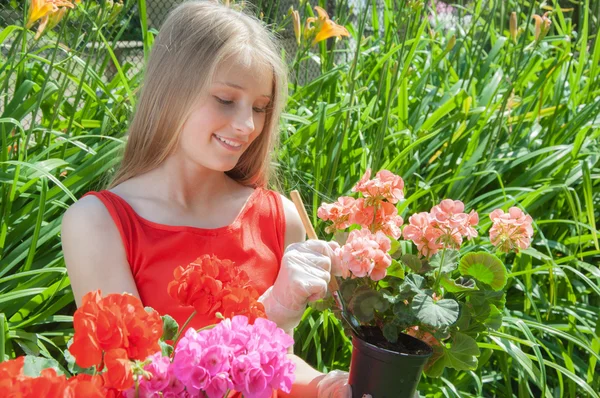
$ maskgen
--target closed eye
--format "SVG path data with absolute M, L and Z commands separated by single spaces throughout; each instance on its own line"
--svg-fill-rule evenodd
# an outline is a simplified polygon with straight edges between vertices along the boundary
M 233 101 L 229 100 L 225 100 L 220 98 L 216 96 L 213 97 L 219 102 L 226 105 L 229 105 L 233 103 Z
M 234 101 L 230 100 L 225 100 L 217 96 L 214 96 L 215 99 L 220 103 L 226 105 L 230 105 L 234 103 Z M 261 108 L 254 107 L 253 110 L 254 111 L 258 113 L 264 113 L 267 111 L 268 105 L 267 107 Z

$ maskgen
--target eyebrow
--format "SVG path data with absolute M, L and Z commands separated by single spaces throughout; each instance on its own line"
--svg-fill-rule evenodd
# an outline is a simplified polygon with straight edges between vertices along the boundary
M 234 83 L 226 82 L 215 82 L 218 84 L 224 85 L 241 90 L 245 90 L 245 88 L 241 86 Z M 270 100 L 272 100 L 272 95 L 270 95 L 262 94 L 261 97 L 265 97 L 269 99 Z

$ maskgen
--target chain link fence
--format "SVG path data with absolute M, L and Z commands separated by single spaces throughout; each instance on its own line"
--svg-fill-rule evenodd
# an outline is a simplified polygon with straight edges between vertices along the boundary
M 117 26 L 122 29 L 111 29 L 105 38 L 110 42 L 115 56 L 122 68 L 127 71 L 127 76 L 131 78 L 140 72 L 144 66 L 144 59 L 142 37 L 137 1 L 130 0 L 128 5 L 126 0 L 126 4 L 118 14 Z M 158 31 L 170 11 L 185 0 L 146 0 L 148 28 Z M 263 18 L 272 21 L 280 21 L 284 19 L 291 5 L 298 9 L 298 0 L 258 0 L 253 3 L 258 13 L 263 13 Z M 9 25 L 17 25 L 22 26 L 27 18 L 24 14 L 25 1 L 7 0 L 0 0 L 0 33 Z M 277 29 L 277 35 L 290 63 L 297 49 L 292 23 L 288 23 L 284 29 Z M 93 28 L 90 24 L 69 16 L 66 21 L 65 33 L 72 35 L 81 34 L 89 34 Z M 315 61 L 309 61 L 303 66 L 307 69 L 300 74 L 301 84 L 314 79 L 320 75 L 320 67 Z M 44 34 L 35 47 L 28 51 L 41 51 L 38 55 L 43 56 L 50 53 L 53 42 Z M 82 59 L 89 57 L 94 57 L 98 46 L 102 47 L 102 43 L 87 43 L 83 48 L 79 48 L 78 56 Z M 111 80 L 118 71 L 111 60 L 104 70 L 107 81 Z M 97 0 L 98 10 L 105 11 L 120 0 Z M 1 54 L 6 55 L 11 46 L 20 44 L 9 41 L 2 43 Z M 80 2 L 78 7 L 90 7 L 94 0 Z M 54 32 L 59 32 L 61 25 L 54 28 Z M 120 39 L 113 41 L 119 32 Z M 67 38 L 66 42 L 71 43 L 73 38 Z M 36 30 L 36 25 L 29 29 Z M 65 54 L 58 54 L 59 59 Z M 346 57 L 339 57 L 341 62 Z M 76 74 L 83 70 L 75 70 Z

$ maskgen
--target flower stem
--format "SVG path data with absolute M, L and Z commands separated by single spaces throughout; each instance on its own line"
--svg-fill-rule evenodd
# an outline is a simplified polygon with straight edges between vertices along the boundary
M 436 280 L 434 286 L 434 292 L 437 293 L 438 291 L 439 284 L 441 277 L 441 273 L 444 262 L 445 252 L 446 252 L 446 248 L 444 246 L 441 257 L 440 264 L 436 278 Z
M 176 348 L 178 342 L 183 332 L 192 319 L 194 318 L 197 313 L 196 309 L 193 312 L 179 330 L 174 339 L 173 348 Z M 174 355 L 175 351 L 174 349 L 172 355 Z

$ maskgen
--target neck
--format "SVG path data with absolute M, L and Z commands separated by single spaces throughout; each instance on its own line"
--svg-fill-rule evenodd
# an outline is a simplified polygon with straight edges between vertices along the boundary
M 221 171 L 212 170 L 196 164 L 186 163 L 179 158 L 173 156 L 168 158 L 158 167 L 148 173 L 146 177 L 152 180 L 154 186 L 156 186 L 156 193 L 166 200 L 177 203 L 184 208 L 192 208 L 198 203 L 202 203 L 206 204 L 212 201 L 219 201 L 222 196 L 230 193 L 237 183 Z

